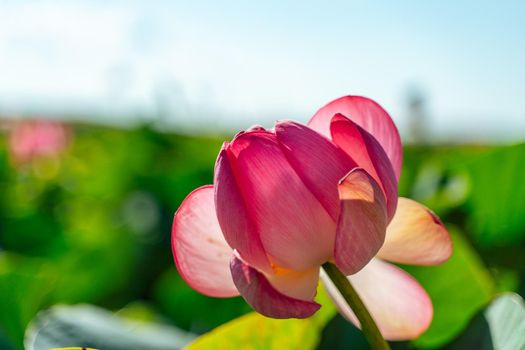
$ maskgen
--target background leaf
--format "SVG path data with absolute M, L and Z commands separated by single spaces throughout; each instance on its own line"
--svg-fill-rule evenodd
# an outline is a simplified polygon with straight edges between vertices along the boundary
M 495 299 L 484 311 L 479 313 L 470 323 L 468 329 L 457 339 L 446 348 L 446 350 L 525 350 L 525 304 L 523 300 L 519 295 L 512 293 L 506 293 Z
M 56 306 L 38 314 L 26 332 L 25 350 L 47 350 L 51 348 L 58 348 L 72 346 L 88 347 L 103 350 L 175 350 L 180 349 L 190 341 L 194 336 L 175 328 L 166 325 L 140 322 L 124 318 L 97 307 L 89 305 L 81 305 L 77 306 Z
M 468 201 L 469 215 L 469 224 L 472 228 L 473 237 L 481 244 L 486 246 L 493 245 L 507 245 L 519 243 L 525 239 L 525 189 L 523 185 L 525 170 L 525 144 L 520 144 L 499 149 L 465 163 L 465 167 L 469 175 L 472 190 Z
M 50 292 L 54 274 L 52 269 L 37 258 L 22 257 L 17 255 L 0 252 L 0 346 L 2 342 L 9 343 L 14 347 L 21 349 L 24 330 L 33 316 L 46 301 Z
M 484 267 L 480 259 L 465 240 L 465 239 L 452 229 L 453 247 L 453 254 L 449 261 L 441 265 L 428 267 L 403 266 L 403 268 L 413 275 L 422 285 L 431 297 L 434 308 L 434 317 L 429 329 L 420 337 L 412 343 L 422 348 L 435 348 L 448 342 L 464 329 L 473 315 L 491 300 L 494 293 L 494 282 Z
M 308 319 L 289 319 L 281 320 L 268 318 L 254 312 L 227 323 L 200 337 L 188 346 L 187 350 L 241 349 L 250 350 L 266 350 L 299 349 L 306 350 L 315 349 L 319 342 L 321 331 L 329 320 L 336 314 L 336 310 L 323 289 L 319 286 L 319 292 L 316 299 L 322 305 L 321 309 Z

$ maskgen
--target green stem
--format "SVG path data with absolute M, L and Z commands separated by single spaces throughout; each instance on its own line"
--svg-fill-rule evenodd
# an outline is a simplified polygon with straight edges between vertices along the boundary
M 332 263 L 328 262 L 322 265 L 323 268 L 331 280 L 342 295 L 360 322 L 362 331 L 371 347 L 374 350 L 391 350 L 389 345 L 382 336 L 375 322 L 364 304 L 346 276 Z

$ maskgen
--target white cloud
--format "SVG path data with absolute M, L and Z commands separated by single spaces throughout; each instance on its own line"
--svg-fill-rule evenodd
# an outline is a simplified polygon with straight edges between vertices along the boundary
M 106 92 L 106 74 L 127 55 L 130 28 L 133 22 L 133 14 L 122 8 L 92 5 L 88 2 L 51 1 L 12 3 L 0 4 L 0 95 L 4 98 L 16 99 L 23 96 L 31 96 L 39 98 L 88 99 L 101 98 Z

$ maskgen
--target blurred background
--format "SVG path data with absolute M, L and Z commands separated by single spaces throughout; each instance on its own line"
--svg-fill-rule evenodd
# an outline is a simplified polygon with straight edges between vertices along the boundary
M 276 119 L 293 119 L 304 123 L 324 104 L 347 93 L 367 96 L 378 102 L 394 117 L 406 146 L 400 193 L 424 203 L 441 216 L 455 237 L 456 255 L 450 262 L 429 272 L 407 267 L 430 292 L 437 312 L 430 330 L 415 342 L 395 345 L 404 348 L 453 348 L 496 294 L 505 290 L 525 294 L 525 143 L 525 45 L 524 2 L 443 1 L 425 2 L 406 1 L 258 2 L 224 1 L 55 1 L 0 0 L 0 349 L 23 349 L 45 349 L 63 343 L 111 349 L 125 348 L 126 336 L 116 345 L 96 324 L 106 324 L 117 333 L 137 324 L 147 327 L 137 348 L 154 349 L 177 348 L 202 333 L 250 311 L 242 299 L 212 300 L 192 291 L 178 275 L 171 259 L 170 230 L 173 213 L 189 191 L 211 182 L 214 162 L 222 141 L 255 123 L 270 128 Z M 336 349 L 340 343 L 359 337 L 351 326 L 331 316 L 310 348 Z M 77 329 L 79 320 L 95 320 Z M 71 305 L 57 311 L 56 305 Z M 122 323 L 111 325 L 116 316 Z

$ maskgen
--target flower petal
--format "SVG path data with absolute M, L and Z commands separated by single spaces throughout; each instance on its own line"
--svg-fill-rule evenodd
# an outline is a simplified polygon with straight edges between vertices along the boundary
M 232 155 L 232 166 L 249 215 L 253 220 L 264 248 L 272 262 L 281 267 L 301 271 L 320 265 L 332 256 L 333 245 L 335 237 L 335 222 L 299 177 L 282 152 L 274 134 L 266 131 L 254 131 L 239 135 L 231 144 L 227 151 Z
M 427 208 L 421 204 L 406 198 L 399 198 L 397 209 L 393 219 L 387 228 L 384 246 L 379 251 L 378 256 L 387 260 L 399 263 L 418 265 L 434 265 L 439 264 L 445 261 L 451 256 L 452 250 L 452 242 L 447 230 L 437 216 Z
M 300 272 L 292 270 L 275 267 L 273 273 L 265 275 L 272 286 L 281 293 L 290 297 L 308 301 L 314 300 L 316 293 L 319 280 L 320 266 L 317 266 L 309 270 Z
M 215 202 L 217 215 L 220 226 L 229 245 L 238 251 L 245 261 L 261 270 L 267 271 L 271 271 L 271 266 L 257 231 L 247 211 L 245 202 L 240 192 L 234 172 L 233 172 L 227 150 L 228 144 L 225 144 L 221 150 L 217 159 L 215 170 Z
M 426 292 L 412 276 L 395 266 L 374 258 L 366 267 L 356 274 L 348 277 L 378 326 L 383 336 L 388 340 L 405 340 L 417 338 L 421 334 L 429 327 L 433 316 L 433 309 L 431 301 Z M 344 317 L 359 327 L 359 322 L 351 309 L 326 274 L 322 272 L 321 277 L 330 296 Z
M 374 179 L 361 168 L 355 168 L 339 183 L 339 194 L 341 202 L 341 211 L 337 227 L 334 254 L 336 265 L 346 275 L 354 274 L 364 267 L 376 254 L 384 242 L 387 223 L 385 199 L 383 193 Z
M 337 184 L 341 178 L 357 165 L 344 151 L 343 151 L 329 140 L 311 129 L 298 123 L 290 121 L 285 121 L 276 123 L 275 130 L 277 139 L 286 157 L 299 176 L 305 184 L 321 203 L 335 222 L 339 215 L 339 198 L 337 188 Z
M 372 135 L 355 123 L 341 114 L 338 114 L 333 117 L 330 126 L 333 141 L 351 157 L 356 162 L 358 166 L 366 170 L 378 183 L 385 194 L 386 198 L 388 217 L 389 221 L 394 215 L 396 208 L 398 195 L 397 190 L 397 180 L 393 170 L 392 165 L 382 147 Z
M 310 316 L 316 312 L 321 306 L 313 301 L 313 296 L 305 301 L 298 298 L 286 295 L 275 288 L 262 273 L 246 264 L 238 257 L 234 255 L 231 262 L 231 270 L 234 282 L 243 297 L 250 306 L 258 312 L 268 317 L 277 318 L 305 318 Z M 315 291 L 318 279 L 318 271 L 316 276 L 310 273 L 304 278 L 292 278 L 292 283 L 286 284 L 291 287 L 294 283 L 301 282 L 304 286 L 300 293 L 296 285 L 292 289 L 295 293 L 299 293 L 303 296 L 312 294 L 311 288 L 313 284 L 313 295 L 315 295 Z M 282 286 L 285 283 L 281 282 Z
M 224 239 L 216 217 L 214 201 L 214 191 L 212 185 L 207 185 L 199 188 L 190 193 L 183 202 L 175 214 L 172 229 L 172 250 L 176 266 L 183 279 L 194 289 L 205 295 L 216 297 L 229 297 L 239 295 L 239 293 L 234 285 L 229 267 L 230 260 L 233 252 Z
M 365 97 L 357 96 L 344 96 L 329 103 L 317 111 L 315 115 L 310 120 L 307 125 L 311 128 L 330 138 L 330 125 L 332 117 L 339 113 L 347 117 L 356 123 L 376 138 L 384 149 L 393 166 L 397 179 L 399 179 L 402 163 L 402 147 L 400 137 L 397 128 L 388 113 L 378 104 L 374 101 Z

